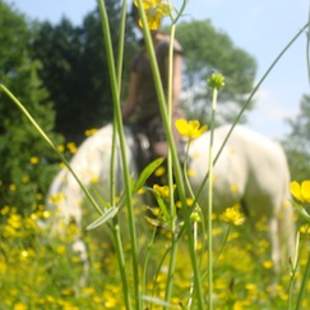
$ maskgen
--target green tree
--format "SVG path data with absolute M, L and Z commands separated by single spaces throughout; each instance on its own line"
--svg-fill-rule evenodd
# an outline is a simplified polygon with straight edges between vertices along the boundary
M 86 15 L 81 26 L 75 26 L 65 17 L 57 26 L 46 22 L 41 25 L 33 45 L 34 49 L 34 56 L 39 58 L 43 65 L 39 72 L 40 76 L 50 93 L 51 99 L 55 103 L 56 115 L 56 130 L 65 135 L 66 139 L 80 142 L 83 138 L 83 132 L 90 127 L 99 127 L 112 119 L 112 107 L 110 85 L 106 59 L 103 46 L 102 32 L 98 9 Z M 114 46 L 117 46 L 119 22 L 120 1 L 106 1 L 109 14 Z M 130 59 L 133 49 L 132 39 L 133 35 L 129 26 L 125 52 L 125 60 Z
M 1 93 L 0 98 L 0 160 L 1 164 L 0 175 L 0 207 L 7 205 L 14 206 L 24 213 L 31 206 L 36 207 L 39 199 L 43 199 L 55 167 L 55 158 L 48 147 L 8 98 Z M 54 113 L 51 104 L 48 99 L 48 94 L 37 75 L 37 71 L 40 66 L 39 61 L 30 59 L 29 46 L 32 36 L 31 27 L 27 24 L 24 16 L 16 11 L 4 2 L 0 0 L 0 80 L 22 101 L 38 122 L 53 139 L 60 141 L 60 138 L 52 134 L 54 119 Z
M 236 47 L 228 35 L 215 29 L 209 20 L 199 20 L 181 23 L 177 28 L 177 37 L 183 46 L 185 58 L 185 93 L 188 94 L 185 104 L 189 108 L 190 112 L 194 111 L 198 118 L 204 118 L 206 113 L 208 113 L 207 106 L 211 106 L 206 104 L 210 97 L 208 93 L 207 82 L 207 77 L 214 71 L 220 71 L 225 77 L 225 86 L 221 92 L 219 99 L 220 103 L 226 103 L 225 108 L 227 112 L 222 115 L 225 121 L 230 121 L 235 117 L 237 108 L 242 104 L 252 88 L 256 72 L 256 63 L 252 56 L 240 48 Z
M 300 106 L 300 111 L 294 119 L 290 119 L 289 122 L 291 128 L 291 132 L 288 135 L 283 141 L 283 143 L 288 155 L 289 166 L 290 166 L 292 178 L 298 180 L 309 179 L 310 177 L 310 113 L 310 95 L 304 95 L 301 101 Z

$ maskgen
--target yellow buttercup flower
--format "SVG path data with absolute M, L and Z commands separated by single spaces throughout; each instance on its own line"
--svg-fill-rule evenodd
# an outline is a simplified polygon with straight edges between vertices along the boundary
M 77 151 L 77 147 L 75 143 L 74 142 L 70 142 L 68 143 L 67 144 L 67 148 L 71 154 L 75 154 Z
M 187 138 L 191 140 L 197 138 L 203 134 L 207 129 L 207 126 L 201 126 L 199 121 L 197 120 L 192 120 L 188 121 L 184 119 L 177 119 L 175 123 L 176 128 L 180 134 L 182 136 Z
M 224 222 L 232 224 L 238 226 L 243 224 L 245 220 L 245 218 L 243 214 L 241 213 L 239 204 L 237 204 L 229 208 L 227 208 L 220 217 Z
M 30 158 L 30 163 L 33 165 L 35 165 L 39 163 L 39 158 L 35 156 L 34 156 Z
M 161 166 L 155 170 L 154 174 L 156 177 L 160 177 L 164 175 L 166 171 L 165 168 L 166 167 Z
M 164 198 L 169 198 L 170 193 L 169 188 L 169 186 L 161 186 L 157 184 L 154 184 L 153 186 L 153 190 L 160 196 Z M 175 190 L 175 185 L 174 188 Z
M 299 229 L 299 232 L 302 234 L 309 234 L 310 236 L 310 225 L 308 224 L 304 224 L 306 225 L 302 225 Z
M 297 200 L 301 202 L 303 202 L 310 203 L 310 180 L 305 180 L 300 184 L 296 181 L 291 182 L 290 185 L 290 190 L 293 197 Z
M 18 303 L 16 304 L 15 304 L 13 309 L 16 310 L 26 310 L 27 308 L 28 307 L 24 304 L 22 303 Z
M 143 7 L 147 18 L 148 25 L 150 30 L 156 30 L 160 27 L 161 21 L 165 16 L 169 16 L 171 12 L 171 7 L 167 1 L 161 0 L 142 0 Z M 141 19 L 139 21 L 139 27 L 143 27 Z M 136 0 L 134 2 L 137 7 L 138 7 L 138 1 Z
M 155 184 L 153 186 L 153 190 L 159 195 L 165 198 L 168 198 L 169 196 L 169 187 L 167 186 L 162 186 Z
M 98 130 L 95 128 L 90 128 L 92 129 L 87 129 L 84 133 L 86 137 L 89 137 L 94 135 Z
M 262 263 L 262 264 L 265 269 L 271 269 L 273 266 L 273 262 L 271 260 L 267 260 Z
M 57 144 L 57 150 L 61 153 L 63 153 L 65 150 L 65 146 L 63 144 L 59 144 L 58 146 Z

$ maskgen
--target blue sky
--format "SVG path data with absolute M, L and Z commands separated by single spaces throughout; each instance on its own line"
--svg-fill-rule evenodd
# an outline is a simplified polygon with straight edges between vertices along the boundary
M 216 0 L 189 0 L 186 12 L 186 19 L 210 19 L 215 27 L 229 35 L 237 46 L 243 48 L 256 58 L 258 65 L 257 79 L 259 79 L 290 38 L 306 23 L 310 4 L 308 0 L 264 0 L 254 1 L 236 0 L 232 1 Z M 307 35 L 303 34 L 267 79 L 256 98 L 257 104 L 255 110 L 249 115 L 249 126 L 260 132 L 272 137 L 281 137 L 290 130 L 285 121 L 289 117 L 294 117 L 298 111 L 300 99 L 304 93 L 309 93 L 309 83 L 307 78 L 305 45 Z M 96 0 L 64 0 L 60 1 L 14 0 L 15 6 L 31 18 L 42 20 L 47 19 L 53 22 L 59 21 L 62 15 L 66 15 L 76 24 L 80 23 L 83 17 L 87 12 L 95 7 Z M 178 5 L 181 0 L 175 0 L 174 4 Z

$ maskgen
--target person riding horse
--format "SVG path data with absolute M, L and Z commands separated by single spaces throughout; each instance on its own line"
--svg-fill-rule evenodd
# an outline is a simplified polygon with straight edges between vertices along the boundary
M 151 68 L 150 62 L 143 40 L 141 40 L 141 47 L 137 54 L 132 61 L 129 82 L 129 90 L 127 99 L 123 106 L 122 112 L 125 123 L 130 125 L 135 134 L 144 134 L 148 140 L 149 144 L 149 160 L 162 156 L 164 158 L 167 154 L 167 144 L 159 109 L 158 100 Z M 183 51 L 179 42 L 176 39 L 174 43 L 173 64 L 173 80 L 172 91 L 173 95 L 172 102 L 172 121 L 175 139 L 178 146 L 180 142 L 180 138 L 176 132 L 174 124 L 176 119 L 182 117 L 183 114 L 180 107 L 180 95 L 182 84 L 182 61 Z M 168 59 L 170 39 L 169 35 L 157 30 L 152 30 L 151 32 L 160 73 L 165 93 L 167 96 L 168 74 Z M 139 15 L 137 7 L 133 4 L 131 14 L 138 26 Z

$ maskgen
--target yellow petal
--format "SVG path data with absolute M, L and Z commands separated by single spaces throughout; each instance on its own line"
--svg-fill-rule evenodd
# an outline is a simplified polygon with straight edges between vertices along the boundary
M 301 195 L 304 201 L 309 202 L 310 202 L 310 180 L 306 180 L 302 182 L 301 187 Z
M 300 201 L 304 200 L 302 199 L 301 190 L 300 184 L 296 181 L 292 181 L 290 184 L 290 189 L 291 193 L 295 199 L 299 200 Z
M 175 123 L 176 128 L 181 135 L 183 136 L 187 135 L 188 131 L 188 124 L 186 120 L 184 119 L 177 119 Z

